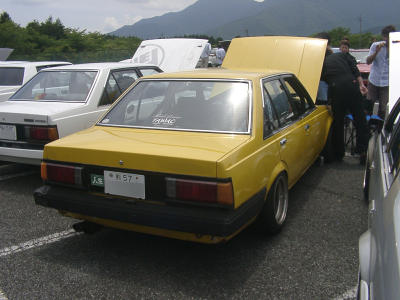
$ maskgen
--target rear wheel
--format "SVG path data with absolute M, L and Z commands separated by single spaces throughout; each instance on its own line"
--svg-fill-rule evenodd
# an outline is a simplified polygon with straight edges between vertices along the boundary
M 281 173 L 275 180 L 268 193 L 267 198 L 262 209 L 257 221 L 257 225 L 260 230 L 269 234 L 274 234 L 279 232 L 283 226 L 285 222 L 287 214 L 289 193 L 288 188 L 287 178 L 285 174 Z

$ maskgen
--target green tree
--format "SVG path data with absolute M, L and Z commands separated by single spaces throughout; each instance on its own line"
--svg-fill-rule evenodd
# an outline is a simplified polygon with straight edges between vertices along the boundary
M 0 24 L 2 24 L 8 22 L 12 22 L 12 21 L 8 13 L 6 12 L 2 12 L 0 15 Z

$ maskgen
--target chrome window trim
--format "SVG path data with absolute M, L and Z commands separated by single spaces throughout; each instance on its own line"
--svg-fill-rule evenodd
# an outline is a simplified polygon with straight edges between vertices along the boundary
M 248 93 L 249 108 L 248 117 L 248 127 L 246 132 L 224 131 L 203 130 L 193 129 L 184 129 L 178 128 L 160 127 L 136 126 L 104 124 L 101 123 L 105 116 L 102 117 L 96 124 L 96 125 L 108 127 L 131 128 L 145 129 L 164 130 L 176 131 L 195 132 L 214 133 L 231 134 L 252 135 L 253 109 L 253 84 L 252 80 L 240 79 L 233 79 L 203 78 L 147 78 L 139 78 L 135 83 L 130 89 L 128 88 L 124 93 L 133 89 L 134 87 L 142 82 L 151 81 L 198 81 L 213 82 L 211 81 L 220 82 L 240 82 L 247 83 L 249 92 Z M 122 100 L 122 94 L 114 104 Z M 115 107 L 113 104 L 109 111 Z

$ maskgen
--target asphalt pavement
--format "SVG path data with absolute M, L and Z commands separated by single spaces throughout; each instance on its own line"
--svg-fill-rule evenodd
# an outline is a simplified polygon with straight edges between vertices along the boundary
M 354 299 L 358 268 L 358 238 L 367 228 L 367 207 L 362 198 L 362 181 L 363 169 L 355 157 L 346 157 L 342 163 L 315 164 L 291 190 L 287 223 L 277 236 L 263 236 L 251 227 L 242 232 L 228 243 L 219 245 L 205 245 L 110 229 L 105 229 L 91 235 L 77 233 L 70 229 L 75 220 L 60 216 L 56 211 L 35 205 L 32 194 L 41 184 L 39 168 L 20 166 L 15 170 L 3 174 L 0 165 L 0 300 L 25 299 L 345 299 Z

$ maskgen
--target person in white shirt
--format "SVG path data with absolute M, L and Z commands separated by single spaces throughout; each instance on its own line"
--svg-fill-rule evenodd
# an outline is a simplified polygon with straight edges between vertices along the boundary
M 392 24 L 383 28 L 381 34 L 383 38 L 383 41 L 375 42 L 371 45 L 368 57 L 367 58 L 367 63 L 370 64 L 372 63 L 370 74 L 368 80 L 368 99 L 379 103 L 378 114 L 379 118 L 385 119 L 389 94 L 389 46 L 388 42 L 389 38 L 389 33 L 396 31 L 395 27 Z
M 201 68 L 207 68 L 208 66 L 209 56 L 211 52 L 211 47 L 210 43 L 206 43 L 206 44 L 200 57 L 199 66 Z
M 219 47 L 216 52 L 216 64 L 217 66 L 221 66 L 224 59 L 226 53 L 224 48 L 220 45 L 219 46 Z

